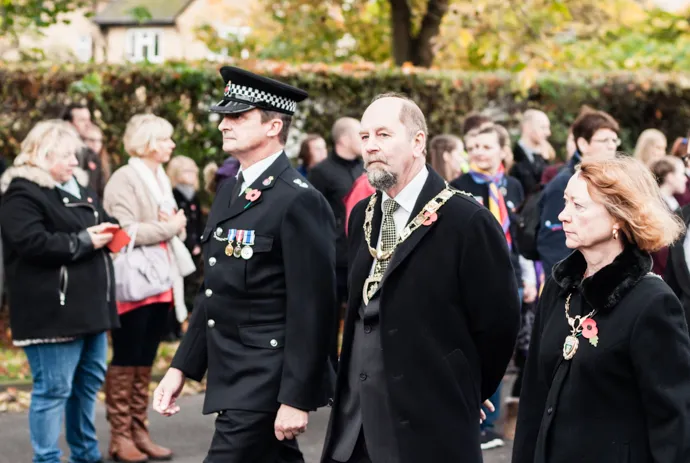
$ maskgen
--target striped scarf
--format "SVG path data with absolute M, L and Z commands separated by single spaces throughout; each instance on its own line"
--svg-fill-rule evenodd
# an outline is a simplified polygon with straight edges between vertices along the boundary
M 469 174 L 476 183 L 481 184 L 487 184 L 489 192 L 487 207 L 501 225 L 509 247 L 512 249 L 512 238 L 509 230 L 510 222 L 508 211 L 504 198 L 500 190 L 501 187 L 506 185 L 505 170 L 501 164 L 496 174 L 492 176 L 487 172 L 479 169 L 475 164 L 471 164 Z

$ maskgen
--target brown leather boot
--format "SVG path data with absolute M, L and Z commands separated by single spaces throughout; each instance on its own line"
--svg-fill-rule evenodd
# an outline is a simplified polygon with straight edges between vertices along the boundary
M 156 444 L 151 440 L 148 430 L 147 412 L 149 401 L 149 387 L 151 376 L 151 367 L 136 367 L 131 405 L 132 415 L 132 433 L 134 442 L 138 449 L 148 455 L 149 459 L 153 461 L 164 461 L 171 460 L 173 456 L 173 452 L 171 450 Z
M 132 421 L 130 404 L 131 402 L 135 368 L 110 365 L 107 372 L 105 385 L 107 418 L 111 428 L 111 436 L 109 450 L 110 458 L 115 461 L 130 463 L 143 463 L 148 461 L 148 456 L 137 449 L 132 436 Z
M 510 398 L 505 404 L 506 412 L 503 436 L 510 440 L 514 440 L 517 420 L 518 413 L 519 401 L 514 398 Z

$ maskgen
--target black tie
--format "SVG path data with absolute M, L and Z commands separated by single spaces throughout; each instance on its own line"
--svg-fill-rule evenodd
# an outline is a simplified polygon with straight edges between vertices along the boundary
M 231 204 L 233 204 L 239 196 L 240 194 L 240 190 L 244 182 L 244 178 L 242 172 L 240 172 L 237 178 L 237 180 L 235 186 L 233 187 L 231 200 Z

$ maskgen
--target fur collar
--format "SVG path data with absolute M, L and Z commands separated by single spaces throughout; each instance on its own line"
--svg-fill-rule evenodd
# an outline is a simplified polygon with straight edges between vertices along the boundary
M 0 179 L 0 191 L 3 195 L 7 191 L 12 181 L 16 178 L 22 178 L 36 184 L 41 187 L 51 189 L 56 188 L 56 182 L 46 170 L 30 165 L 22 165 L 20 166 L 14 166 L 7 169 Z M 74 176 L 82 187 L 87 186 L 89 180 L 87 172 L 79 168 L 74 168 Z
M 576 251 L 555 266 L 553 272 L 553 277 L 556 283 L 561 287 L 563 292 L 579 290 L 586 301 L 594 308 L 600 311 L 611 309 L 619 303 L 622 299 L 652 268 L 652 260 L 649 254 L 632 245 L 627 245 L 621 254 L 616 257 L 612 263 L 605 267 L 589 278 L 582 280 L 586 267 L 585 259 L 580 252 Z

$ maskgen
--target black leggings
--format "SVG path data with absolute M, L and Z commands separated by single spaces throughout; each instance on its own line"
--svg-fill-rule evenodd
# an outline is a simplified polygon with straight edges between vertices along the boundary
M 171 309 L 171 303 L 157 303 L 135 309 L 120 316 L 120 328 L 112 330 L 113 357 L 111 364 L 117 366 L 130 366 L 149 367 L 153 365 L 162 336 L 165 332 L 168 313 Z

